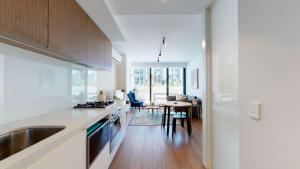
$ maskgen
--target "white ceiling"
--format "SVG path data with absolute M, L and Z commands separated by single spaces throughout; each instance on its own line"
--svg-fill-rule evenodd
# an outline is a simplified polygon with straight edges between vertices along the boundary
M 111 12 L 125 39 L 125 41 L 113 41 L 113 45 L 119 52 L 128 56 L 129 60 L 136 62 L 155 62 L 159 53 L 160 45 L 162 41 L 162 37 L 166 36 L 167 46 L 163 50 L 161 62 L 188 62 L 192 57 L 201 56 L 202 23 L 201 12 L 211 0 L 107 0 L 106 2 Z
M 126 40 L 125 42 L 114 42 L 114 45 L 119 52 L 127 55 L 131 59 L 137 62 L 155 62 L 157 59 L 162 41 L 163 36 L 166 36 L 167 47 L 163 47 L 161 59 L 162 62 L 187 62 L 191 57 L 200 56 L 201 54 L 201 15 L 186 16 L 180 15 L 161 16 L 163 15 L 151 16 L 136 16 L 116 16 L 116 22 L 120 27 Z
M 201 11 L 207 7 L 211 2 L 213 0 L 106 0 L 106 2 L 110 4 L 110 7 L 113 13 L 117 15 L 194 15 L 201 14 Z
M 113 15 L 107 4 L 104 0 L 76 0 L 78 3 L 86 12 L 93 20 L 97 25 L 105 34 L 110 40 L 115 41 L 124 41 L 124 38 L 121 31 L 116 23 Z

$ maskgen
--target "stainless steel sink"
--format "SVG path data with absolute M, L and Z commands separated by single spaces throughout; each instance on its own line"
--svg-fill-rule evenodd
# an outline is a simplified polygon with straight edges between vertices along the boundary
M 25 149 L 49 137 L 61 131 L 66 128 L 63 126 L 36 126 L 32 127 L 29 127 L 23 128 L 1 135 L 0 136 L 0 161 L 8 157 Z

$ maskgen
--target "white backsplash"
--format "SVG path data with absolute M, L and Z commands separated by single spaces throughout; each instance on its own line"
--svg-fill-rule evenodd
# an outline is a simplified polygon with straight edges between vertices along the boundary
M 85 102 L 87 98 L 87 92 L 90 99 L 97 91 L 98 80 L 90 77 L 97 77 L 97 72 L 89 70 L 83 67 L 32 52 L 8 45 L 0 43 L 0 124 L 8 123 L 33 116 L 54 111 L 59 109 L 70 108 L 79 102 Z

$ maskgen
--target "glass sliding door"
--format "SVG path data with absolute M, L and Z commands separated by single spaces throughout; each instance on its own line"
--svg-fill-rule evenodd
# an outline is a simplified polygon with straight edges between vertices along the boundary
M 131 71 L 131 77 L 132 75 L 131 81 L 132 79 L 131 83 L 132 89 L 136 90 L 136 96 L 138 100 L 142 100 L 146 103 L 149 103 L 150 101 L 150 68 L 132 68 Z
M 166 101 L 167 97 L 167 73 L 166 68 L 151 68 L 151 77 L 152 81 L 151 82 L 151 94 L 152 92 L 151 102 L 153 102 L 156 104 L 158 104 Z
M 184 94 L 184 85 L 185 83 L 184 68 L 169 68 L 154 67 L 150 68 L 131 68 L 131 90 L 137 90 L 136 95 L 137 99 L 142 100 L 147 104 L 151 102 L 157 104 L 165 102 L 167 100 L 167 96 L 171 96 L 180 95 Z
M 168 74 L 169 80 L 169 96 L 174 96 L 178 94 L 180 95 L 184 94 L 183 89 L 184 89 L 184 85 L 183 68 L 169 68 L 169 76 Z

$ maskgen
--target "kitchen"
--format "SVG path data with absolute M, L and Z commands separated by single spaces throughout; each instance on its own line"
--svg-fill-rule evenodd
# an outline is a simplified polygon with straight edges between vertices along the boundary
M 122 88 L 118 81 L 116 76 L 123 65 L 121 57 L 112 47 L 110 40 L 75 0 L 42 0 L 10 1 L 0 0 L 0 115 L 1 153 L 0 168 L 14 169 L 21 168 L 43 169 L 48 168 L 62 168 L 66 169 L 85 168 L 108 168 L 110 163 L 114 156 L 125 135 L 125 130 L 127 105 L 121 99 L 108 103 L 101 102 L 100 108 L 72 108 L 78 104 L 88 102 L 92 105 L 97 99 L 98 91 L 103 90 L 109 100 L 113 100 L 114 94 Z M 100 135 L 99 139 L 93 139 L 95 135 Z M 98 151 L 91 153 L 90 149 Z M 7 150 L 8 146 L 12 149 Z

